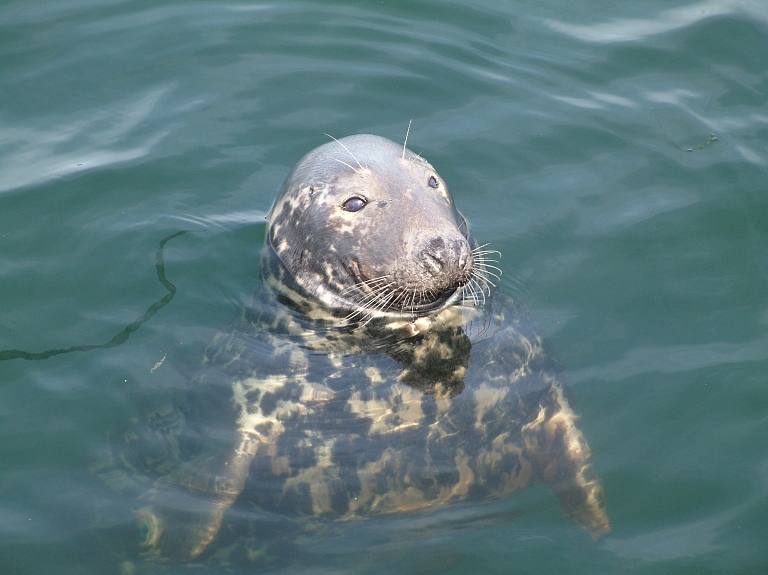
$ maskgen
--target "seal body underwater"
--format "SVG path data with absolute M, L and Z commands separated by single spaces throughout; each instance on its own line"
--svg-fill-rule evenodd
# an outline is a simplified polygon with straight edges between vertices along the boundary
M 124 445 L 117 456 L 134 472 L 152 480 L 137 512 L 145 557 L 157 560 L 187 561 L 203 554 L 217 536 L 226 512 L 240 498 L 266 513 L 345 520 L 378 514 L 436 508 L 453 502 L 505 496 L 539 481 L 551 483 L 564 511 L 597 539 L 609 532 L 601 482 L 593 471 L 590 450 L 568 401 L 563 371 L 547 340 L 526 313 L 494 286 L 494 253 L 478 246 L 442 179 L 428 162 L 401 145 L 377 136 L 357 135 L 330 142 L 308 153 L 287 177 L 269 214 L 259 287 L 234 328 L 216 337 L 206 352 L 202 373 L 195 383 L 197 408 L 184 410 L 181 428 L 199 418 L 219 421 L 218 428 L 201 426 L 196 440 L 185 446 L 169 425 L 162 440 L 167 456 L 150 457 Z

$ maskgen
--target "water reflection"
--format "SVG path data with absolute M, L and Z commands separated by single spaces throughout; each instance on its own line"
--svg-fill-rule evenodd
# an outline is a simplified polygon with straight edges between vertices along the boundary
M 550 19 L 543 20 L 550 28 L 579 40 L 587 42 L 604 43 L 625 42 L 641 40 L 653 35 L 660 34 L 687 27 L 705 19 L 732 14 L 747 14 L 757 20 L 768 21 L 768 7 L 761 3 L 748 0 L 739 0 L 723 1 L 717 0 L 710 2 L 704 2 L 662 11 L 654 18 L 643 19 L 623 18 L 591 25 L 578 25 Z
M 78 113 L 75 118 L 65 122 L 48 118 L 16 125 L 4 126 L 0 133 L 0 193 L 28 186 L 37 185 L 71 174 L 145 157 L 170 132 L 165 128 L 137 134 L 170 90 L 167 86 L 149 90 L 137 97 L 96 110 L 91 109 Z

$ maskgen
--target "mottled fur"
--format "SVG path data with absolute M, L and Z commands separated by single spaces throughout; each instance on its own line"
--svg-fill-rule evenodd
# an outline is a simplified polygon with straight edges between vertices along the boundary
M 138 513 L 144 532 L 145 555 L 155 559 L 187 560 L 200 555 L 217 535 L 225 512 L 240 496 L 263 510 L 280 514 L 350 520 L 364 515 L 412 511 L 473 498 L 501 497 L 539 481 L 551 482 L 566 512 L 597 538 L 609 531 L 600 480 L 593 474 L 590 451 L 566 398 L 562 371 L 550 346 L 531 319 L 502 293 L 492 293 L 477 250 L 443 183 L 433 188 L 434 168 L 404 148 L 374 136 L 358 136 L 320 147 L 302 160 L 286 182 L 274 206 L 263 259 L 261 285 L 235 329 L 216 338 L 208 350 L 197 386 L 200 395 L 214 398 L 199 418 L 210 422 L 185 455 L 167 432 L 163 441 L 172 456 L 149 463 L 131 451 L 131 467 L 157 477 Z M 350 193 L 366 194 L 366 220 L 338 209 Z M 387 290 L 375 299 L 355 275 L 389 278 Z M 401 305 L 389 292 L 402 288 Z

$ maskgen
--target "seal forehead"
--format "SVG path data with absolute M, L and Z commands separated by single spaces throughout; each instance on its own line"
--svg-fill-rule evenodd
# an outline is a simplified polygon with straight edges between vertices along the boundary
M 408 202 L 415 208 L 417 201 L 441 202 L 453 209 L 453 204 L 446 186 L 429 163 L 409 150 L 385 138 L 371 135 L 357 135 L 324 144 L 302 158 L 287 178 L 269 214 L 271 238 L 278 236 L 285 221 L 299 219 L 299 213 L 311 207 L 331 220 L 335 229 L 343 233 L 364 234 L 369 221 L 341 209 L 343 202 L 356 195 L 366 202 L 373 202 L 380 208 L 393 201 Z M 416 190 L 426 190 L 427 194 L 416 194 Z

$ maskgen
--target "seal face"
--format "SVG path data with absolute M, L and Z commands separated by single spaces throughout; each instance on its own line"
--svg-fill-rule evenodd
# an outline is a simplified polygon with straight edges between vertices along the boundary
M 327 306 L 355 314 L 372 315 L 400 315 L 405 311 L 414 316 L 422 316 L 443 308 L 472 279 L 473 259 L 463 219 L 456 210 L 447 187 L 428 162 L 401 146 L 378 136 L 358 135 L 320 146 L 302 159 L 287 178 L 274 204 L 269 217 L 268 241 L 296 282 Z
M 392 141 L 361 134 L 329 143 L 305 155 L 288 177 L 271 210 L 261 270 L 262 282 L 234 329 L 217 337 L 209 348 L 190 400 L 154 417 L 115 446 L 114 460 L 125 462 L 136 480 L 136 492 L 150 480 L 153 485 L 140 496 L 143 507 L 136 512 L 146 557 L 157 560 L 189 560 L 204 554 L 217 537 L 226 511 L 237 502 L 283 516 L 340 519 L 437 507 L 453 501 L 504 496 L 538 481 L 551 482 L 566 512 L 597 538 L 609 532 L 601 483 L 592 470 L 590 450 L 569 405 L 562 369 L 545 337 L 526 313 L 501 292 L 492 293 L 492 252 L 477 247 L 444 182 L 429 163 Z

